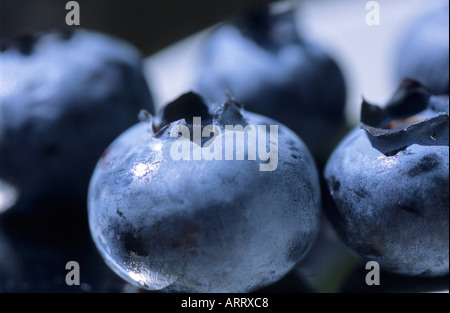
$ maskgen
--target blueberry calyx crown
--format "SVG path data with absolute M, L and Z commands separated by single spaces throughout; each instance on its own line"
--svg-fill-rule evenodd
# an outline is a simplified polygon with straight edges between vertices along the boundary
M 165 136 L 169 136 L 170 127 L 179 124 L 186 125 L 191 131 L 194 124 L 194 117 L 201 118 L 202 131 L 206 125 L 213 125 L 217 126 L 223 131 L 226 125 L 242 125 L 244 128 L 247 124 L 241 112 L 243 106 L 229 93 L 227 93 L 227 101 L 218 105 L 208 105 L 201 96 L 193 92 L 187 92 L 175 100 L 168 104 L 154 117 L 149 112 L 142 110 L 139 114 L 139 119 L 150 123 L 149 131 L 157 138 Z
M 28 56 L 32 54 L 34 50 L 35 44 L 44 36 L 54 34 L 58 36 L 62 40 L 69 40 L 73 35 L 75 31 L 68 29 L 56 29 L 52 30 L 49 30 L 38 33 L 22 33 L 5 39 L 0 42 L 0 53 L 9 50 L 16 50 L 23 55 Z
M 432 96 L 428 89 L 416 81 L 408 79 L 403 81 L 387 105 L 383 108 L 369 103 L 363 100 L 361 111 L 361 128 L 366 131 L 373 146 L 379 150 L 387 156 L 392 155 L 412 144 L 428 145 L 449 145 L 449 138 L 448 134 L 449 124 L 449 101 L 448 96 Z
M 401 84 L 391 99 L 384 108 L 369 103 L 363 99 L 361 110 L 361 128 L 365 129 L 370 135 L 377 137 L 387 136 L 414 130 L 420 126 L 438 124 L 442 122 L 448 121 L 448 97 L 439 97 L 433 96 L 425 86 L 414 80 L 406 79 Z
M 291 9 L 275 13 L 270 11 L 270 7 L 265 6 L 261 7 L 255 8 L 246 11 L 243 15 L 237 17 L 230 23 L 239 29 L 242 35 L 256 42 L 260 46 L 268 50 L 275 50 L 284 45 L 291 43 L 301 43 L 300 37 L 298 34 L 295 21 L 295 10 Z

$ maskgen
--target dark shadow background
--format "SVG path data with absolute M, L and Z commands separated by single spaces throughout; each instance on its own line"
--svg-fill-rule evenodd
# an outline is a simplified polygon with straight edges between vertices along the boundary
M 135 45 L 147 56 L 183 38 L 223 20 L 235 13 L 252 5 L 273 2 L 273 0 L 228 0 L 224 1 L 198 0 L 194 1 L 178 0 L 120 0 L 79 0 L 80 10 L 80 27 L 104 32 L 124 39 Z M 62 0 L 0 0 L 0 39 L 7 38 L 24 32 L 37 31 L 61 27 L 66 28 L 79 26 L 67 26 L 65 22 L 66 15 L 69 11 L 64 8 L 68 1 Z

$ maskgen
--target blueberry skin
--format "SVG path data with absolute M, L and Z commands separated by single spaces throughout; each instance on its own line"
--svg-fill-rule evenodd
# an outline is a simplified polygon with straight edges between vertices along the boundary
M 383 109 L 367 103 L 363 103 L 361 127 L 356 127 L 339 145 L 328 160 L 324 174 L 335 208 L 327 207 L 327 214 L 345 244 L 356 254 L 366 261 L 378 261 L 382 270 L 405 275 L 437 276 L 448 274 L 449 266 L 449 143 L 448 96 L 442 97 L 433 96 L 416 82 L 407 81 L 401 86 L 388 105 Z M 425 119 L 403 124 L 397 124 L 399 119 L 429 116 Z M 392 128 L 383 125 L 398 125 Z
M 74 31 L 52 31 L 36 34 L 24 35 L 2 44 L 0 55 L 0 185 L 9 187 L 0 191 L 8 201 L 0 202 L 0 212 L 9 209 L 7 214 L 29 214 L 40 206 L 48 208 L 52 199 L 85 205 L 89 180 L 99 156 L 114 138 L 137 121 L 137 115 L 140 109 L 153 110 L 152 98 L 141 71 L 141 54 L 130 44 L 103 34 L 78 29 Z M 65 205 L 55 208 L 60 213 L 65 211 Z
M 229 90 L 249 111 L 264 115 L 281 122 L 299 135 L 309 148 L 318 163 L 325 162 L 335 145 L 337 135 L 345 123 L 346 83 L 342 72 L 337 63 L 322 46 L 307 40 L 297 31 L 294 13 L 290 11 L 278 14 L 269 13 L 268 9 L 261 9 L 235 19 L 219 26 L 206 38 L 199 56 L 198 69 L 195 80 L 194 89 L 208 99 L 215 101 L 223 101 L 224 90 Z
M 398 45 L 394 70 L 395 77 L 399 82 L 406 78 L 411 78 L 419 81 L 428 87 L 433 94 L 449 94 L 449 11 L 448 2 L 445 1 L 444 4 L 428 12 L 423 14 L 415 20 L 413 24 L 408 26 L 407 30 L 403 33 Z
M 168 120 L 168 124 L 160 123 L 160 129 L 155 135 L 147 122 L 139 123 L 125 132 L 112 143 L 98 163 L 91 180 L 88 198 L 89 224 L 94 241 L 108 265 L 125 280 L 144 289 L 168 292 L 249 292 L 274 282 L 288 272 L 309 250 L 317 234 L 321 200 L 317 171 L 309 151 L 299 138 L 285 126 L 265 117 L 245 111 L 230 100 L 216 109 L 213 118 L 215 125 L 236 125 L 240 123 L 255 125 L 278 125 L 278 167 L 272 172 L 259 171 L 260 160 L 250 161 L 246 152 L 244 160 L 173 160 L 170 155 L 170 147 L 177 138 L 169 137 L 169 130 L 176 124 L 185 124 L 185 120 Z M 201 103 L 197 95 L 189 92 L 167 106 L 166 109 L 184 102 Z M 191 110 L 193 116 L 199 116 L 200 112 Z M 209 118 L 203 110 L 204 118 Z

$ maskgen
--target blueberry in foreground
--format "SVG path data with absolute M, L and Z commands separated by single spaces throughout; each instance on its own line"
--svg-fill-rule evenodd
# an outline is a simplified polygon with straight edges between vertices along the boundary
M 104 153 L 98 163 L 91 180 L 88 197 L 89 223 L 93 239 L 107 264 L 123 279 L 144 289 L 168 292 L 249 292 L 275 282 L 292 269 L 308 252 L 317 234 L 321 201 L 317 170 L 311 155 L 301 139 L 286 127 L 266 117 L 245 111 L 240 104 L 231 98 L 219 105 L 206 105 L 201 97 L 194 93 L 186 93 L 166 106 L 158 116 L 133 126 L 116 139 Z M 181 125 L 193 130 L 199 126 L 204 132 L 210 124 L 222 131 L 228 125 L 246 128 L 250 125 L 266 125 L 264 143 L 269 144 L 269 124 L 278 126 L 278 138 L 270 138 L 278 142 L 278 166 L 272 171 L 260 171 L 260 165 L 268 165 L 257 157 L 254 161 L 249 156 L 250 148 L 244 147 L 244 159 L 226 159 L 223 135 L 213 135 L 200 143 L 190 134 L 171 136 L 171 132 Z M 210 151 L 223 147 L 222 156 L 209 160 L 202 154 L 202 159 L 174 159 L 170 150 L 180 141 L 193 152 L 196 144 Z M 235 143 L 232 147 L 234 154 L 243 147 Z M 201 126 L 193 118 L 201 116 Z M 246 133 L 247 129 L 235 132 Z
M 0 210 L 13 215 L 29 214 L 39 206 L 48 208 L 53 201 L 69 203 L 71 208 L 77 203 L 84 207 L 90 177 L 100 155 L 114 138 L 135 123 L 140 109 L 153 110 L 152 98 L 141 71 L 141 56 L 135 47 L 117 38 L 82 29 L 71 31 L 48 31 L 41 33 L 23 35 L 2 43 L 0 50 Z M 65 214 L 65 205 L 56 207 L 58 214 Z
M 418 81 L 427 86 L 433 94 L 449 94 L 449 5 L 446 1 L 442 4 L 416 18 L 414 22 L 408 26 L 399 41 L 397 50 L 396 61 L 394 69 L 396 78 L 399 82 L 406 78 L 410 78 Z
M 327 209 L 327 214 L 342 239 L 352 251 L 365 260 L 379 262 L 381 270 L 398 274 L 420 276 L 439 276 L 448 274 L 449 267 L 449 96 L 434 96 L 420 83 L 410 80 L 405 80 L 389 102 L 384 108 L 363 102 L 361 113 L 361 125 L 353 130 L 334 151 L 327 163 L 324 174 L 331 197 L 334 201 L 335 207 Z
M 248 110 L 274 119 L 284 124 L 302 138 L 319 164 L 325 162 L 337 142 L 340 138 L 339 134 L 345 126 L 346 81 L 342 71 L 337 62 L 324 47 L 299 32 L 294 10 L 274 13 L 266 6 L 243 13 L 212 30 L 204 42 L 198 57 L 198 70 L 195 81 L 195 90 L 208 99 L 221 102 L 224 98 L 224 91 L 229 90 Z

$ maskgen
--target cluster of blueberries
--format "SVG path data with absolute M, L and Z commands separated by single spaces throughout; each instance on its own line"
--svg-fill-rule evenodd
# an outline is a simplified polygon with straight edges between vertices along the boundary
M 448 8 L 423 17 L 405 37 L 398 63 L 399 87 L 387 104 L 379 106 L 362 101 L 361 123 L 349 131 L 345 122 L 346 82 L 340 68 L 322 47 L 299 37 L 293 12 L 272 13 L 266 8 L 235 18 L 213 30 L 203 44 L 194 89 L 155 112 L 151 91 L 142 73 L 141 54 L 128 43 L 106 35 L 81 29 L 70 31 L 53 31 L 17 37 L 0 46 L 0 292 L 46 292 L 63 291 L 116 292 L 145 290 L 163 292 L 251 292 L 263 290 L 283 280 L 311 250 L 321 229 L 321 216 L 323 211 L 345 246 L 362 260 L 376 261 L 384 271 L 406 276 L 445 277 L 449 269 L 449 149 Z M 193 116 L 222 130 L 227 125 L 278 125 L 278 168 L 272 172 L 259 171 L 259 161 L 247 157 L 243 160 L 173 160 L 169 151 L 176 139 L 170 133 L 174 124 L 193 128 Z M 77 287 L 67 285 L 65 264 L 70 261 L 79 262 L 82 283 Z M 190 138 L 185 138 L 185 145 L 198 145 Z

